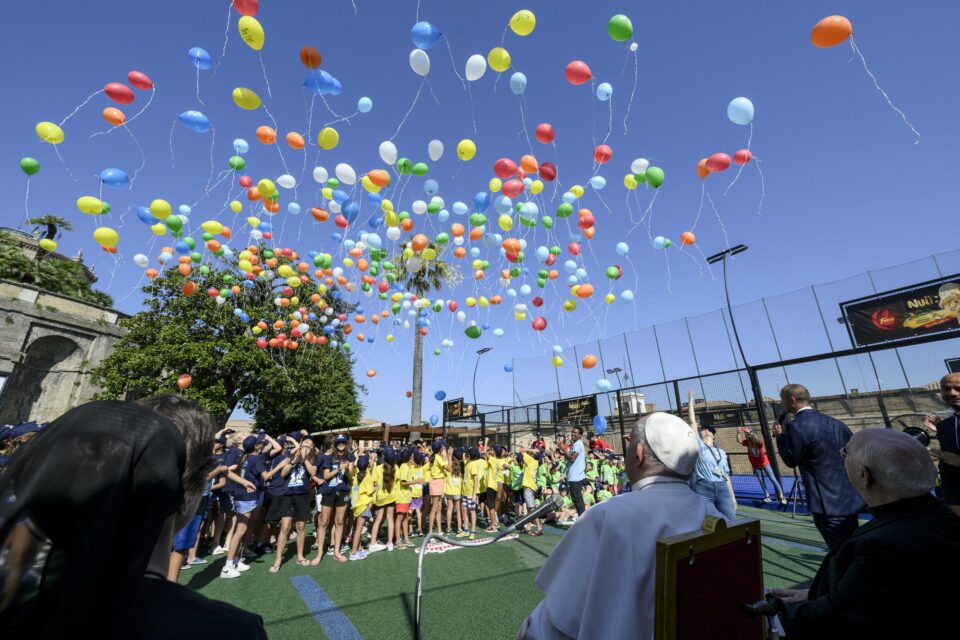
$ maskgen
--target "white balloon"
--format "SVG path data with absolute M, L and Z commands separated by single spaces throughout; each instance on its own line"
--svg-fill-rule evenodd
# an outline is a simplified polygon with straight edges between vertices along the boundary
M 636 158 L 631 164 L 631 171 L 636 174 L 644 172 L 650 165 L 649 159 L 641 158 Z
M 133 258 L 135 265 L 141 268 L 146 268 L 149 264 L 149 259 L 146 255 L 142 254 L 136 254 Z
M 430 68 L 430 59 L 426 52 L 420 49 L 415 49 L 411 51 L 409 58 L 409 63 L 413 71 L 417 74 L 424 77 L 428 75 Z
M 454 245 L 458 246 L 462 246 L 465 242 L 463 236 L 457 236 L 453 238 L 453 241 Z
M 446 205 L 442 197 L 438 196 L 433 196 L 430 201 L 431 203 L 436 205 L 442 208 Z
M 383 141 L 379 147 L 379 154 L 382 160 L 389 165 L 392 165 L 396 163 L 398 158 L 398 151 L 396 145 L 389 141 Z
M 321 183 L 325 183 L 328 178 L 328 174 L 325 168 L 321 166 L 318 166 L 313 169 L 313 178 L 316 182 Z
M 411 208 L 414 214 L 422 215 L 422 214 L 426 213 L 428 207 L 427 203 L 422 200 L 417 200 L 412 203 Z
M 636 52 L 638 49 L 638 43 L 634 42 L 630 44 L 629 48 L 631 52 Z
M 481 54 L 474 54 L 467 60 L 465 69 L 466 73 L 466 77 L 468 81 L 475 81 L 481 78 L 485 74 L 487 67 L 486 59 Z
M 262 239 L 263 235 L 261 231 L 255 229 L 250 232 L 250 237 L 254 239 L 254 240 L 258 240 Z
M 421 269 L 422 263 L 420 259 L 415 257 L 407 259 L 405 266 L 408 273 L 415 273 Z
M 283 174 L 277 178 L 276 183 L 279 187 L 286 189 L 293 189 L 296 185 L 296 179 L 292 175 L 288 174 Z
M 357 178 L 355 170 L 348 164 L 344 163 L 338 163 L 335 168 L 335 174 L 338 180 L 348 185 L 352 185 L 356 183 Z
M 466 316 L 465 312 L 461 310 L 457 312 L 456 317 L 457 320 L 462 323 L 466 320 Z
M 388 227 L 386 234 L 387 238 L 392 241 L 397 241 L 401 236 L 401 231 L 399 227 Z
M 442 157 L 444 150 L 444 144 L 439 140 L 435 139 L 428 142 L 428 155 L 431 161 L 437 162 Z
M 330 201 L 328 204 L 328 208 L 333 214 L 338 214 L 342 212 L 342 208 L 341 204 L 335 201 Z

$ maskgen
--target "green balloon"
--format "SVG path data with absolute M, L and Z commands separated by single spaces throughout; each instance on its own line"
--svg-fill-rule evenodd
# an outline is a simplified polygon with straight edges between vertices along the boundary
M 634 174 L 634 179 L 636 180 L 638 184 L 642 184 L 646 182 L 646 172 L 639 172 L 641 173 Z
M 564 202 L 559 205 L 557 209 L 556 213 L 559 218 L 566 218 L 570 216 L 573 212 L 573 208 L 572 204 Z
M 370 275 L 375 277 L 379 274 L 379 270 L 378 265 L 374 264 L 369 267 L 369 271 Z
M 439 302 L 435 302 L 431 309 L 435 312 L 439 312 L 442 310 L 442 306 Z
M 410 216 L 409 212 L 405 211 L 401 211 L 398 215 L 399 220 L 404 220 L 410 218 Z
M 274 201 L 278 201 L 280 196 L 279 192 L 275 192 L 267 196 L 267 200 Z
M 395 274 L 391 272 L 391 273 L 386 274 L 386 278 L 388 282 L 393 283 L 395 282 L 397 278 Z
M 542 278 L 538 278 L 537 283 L 539 288 L 543 289 L 546 285 L 546 279 Z
M 205 276 L 209 275 L 210 271 L 210 270 L 209 266 L 205 265 L 201 265 L 199 269 L 201 275 Z
M 554 223 L 553 218 L 549 216 L 544 216 L 541 220 L 543 227 L 547 229 L 551 229 Z
M 480 227 L 486 224 L 487 220 L 486 216 L 481 213 L 477 212 L 472 214 L 469 219 L 470 223 L 473 227 Z
M 479 326 L 475 325 L 470 325 L 472 326 L 467 327 L 464 332 L 466 336 L 472 339 L 476 339 L 480 337 L 482 332 Z
M 520 216 L 519 221 L 522 226 L 529 227 L 536 227 L 536 219 L 531 219 Z
M 559 256 L 562 252 L 561 248 L 558 246 L 554 246 L 549 249 L 550 254 L 554 255 L 555 256 Z
M 198 252 L 195 251 L 190 254 L 192 262 L 196 263 L 200 263 L 202 260 L 202 254 Z
M 510 269 L 510 273 L 511 277 L 519 277 L 521 274 L 521 269 L 518 267 L 513 267 Z
M 111 206 L 105 201 L 103 201 L 102 204 L 101 214 L 106 214 L 110 212 L 111 208 Z
M 331 188 L 336 188 L 340 186 L 340 181 L 336 178 L 329 178 L 327 181 L 327 186 Z
M 172 215 L 164 220 L 164 222 L 168 229 L 175 232 L 182 230 L 183 220 L 177 215 Z
M 212 234 L 208 232 L 203 232 L 205 233 L 201 234 L 201 238 L 206 242 L 211 240 L 214 238 L 213 234 Z
M 481 268 L 482 270 L 486 270 L 488 269 L 490 265 L 489 261 L 486 260 L 482 260 L 481 264 Z
M 263 253 L 265 258 L 271 258 L 275 256 L 274 252 L 270 249 L 265 249 Z
M 396 166 L 397 170 L 401 175 L 405 175 L 411 173 L 413 170 L 413 163 L 407 158 L 400 158 L 397 162 Z
M 391 306 L 391 312 L 395 315 L 399 314 L 401 308 L 399 304 L 395 304 Z
M 519 214 L 523 203 L 516 203 L 514 206 L 515 212 Z
M 38 161 L 31 157 L 23 157 L 19 163 L 20 167 L 26 175 L 31 176 L 37 173 L 40 169 L 40 165 Z
M 433 350 L 433 352 L 435 356 L 437 356 L 441 355 L 441 349 L 437 348 Z
M 540 269 L 538 272 L 538 279 L 545 279 L 547 278 L 549 273 L 548 270 L 544 269 Z
M 618 42 L 623 42 L 629 40 L 633 34 L 633 26 L 631 20 L 626 16 L 622 14 L 618 14 L 609 19 L 608 26 L 608 33 L 611 39 Z
M 605 271 L 606 277 L 614 280 L 618 278 L 620 274 L 620 270 L 615 266 L 610 266 Z
M 228 284 L 233 282 L 233 276 L 229 275 L 224 275 L 223 278 L 224 283 Z
M 367 292 L 371 290 L 371 288 L 369 284 L 367 283 L 363 283 L 361 286 L 362 291 Z
M 386 261 L 385 259 L 382 264 L 383 268 L 387 271 L 392 271 L 394 268 L 394 264 L 390 261 Z
M 412 172 L 414 176 L 421 177 L 426 176 L 429 170 L 427 163 L 419 162 L 412 166 Z
M 651 166 L 646 170 L 645 175 L 647 184 L 654 188 L 659 188 L 664 182 L 665 177 L 664 172 L 661 168 L 655 166 Z
M 387 298 L 387 294 L 385 293 L 379 293 L 379 299 L 384 300 L 388 299 Z
M 427 212 L 431 214 L 436 214 L 440 211 L 440 207 L 439 203 L 432 202 L 428 204 Z
M 228 163 L 231 168 L 236 171 L 242 171 L 245 167 L 246 163 L 245 159 L 240 156 L 236 155 L 230 158 Z
M 435 243 L 439 245 L 445 245 L 449 240 L 449 235 L 444 232 L 440 232 L 435 238 Z
M 191 237 L 186 237 L 183 241 L 191 250 L 195 248 L 196 246 L 196 241 Z

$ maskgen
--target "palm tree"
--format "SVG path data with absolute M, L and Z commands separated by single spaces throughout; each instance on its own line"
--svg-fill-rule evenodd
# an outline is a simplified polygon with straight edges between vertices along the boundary
M 33 226 L 35 231 L 43 230 L 44 234 L 43 239 L 55 239 L 61 230 L 72 231 L 73 227 L 71 222 L 61 217 L 47 214 L 41 217 L 35 217 L 27 220 L 27 224 Z
M 462 281 L 462 274 L 457 266 L 445 262 L 442 258 L 443 247 L 430 244 L 430 248 L 436 250 L 437 256 L 434 260 L 422 262 L 422 266 L 416 271 L 411 272 L 407 270 L 407 260 L 401 255 L 395 259 L 395 274 L 398 281 L 403 282 L 407 290 L 421 298 L 432 292 L 437 291 L 445 285 L 452 286 Z M 423 336 L 418 323 L 414 323 L 414 338 L 412 400 L 410 426 L 415 427 L 421 425 L 423 346 Z M 411 433 L 411 439 L 419 438 L 419 433 Z

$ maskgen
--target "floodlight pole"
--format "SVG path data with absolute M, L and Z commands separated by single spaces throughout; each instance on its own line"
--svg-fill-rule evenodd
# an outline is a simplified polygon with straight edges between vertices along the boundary
M 477 402 L 476 383 L 476 378 L 479 364 L 480 356 L 492 350 L 492 347 L 483 347 L 477 351 L 477 357 L 475 365 L 475 369 L 473 375 L 472 388 L 473 392 L 474 414 L 475 417 L 479 415 L 479 406 Z M 485 420 L 481 420 L 481 442 L 485 435 Z

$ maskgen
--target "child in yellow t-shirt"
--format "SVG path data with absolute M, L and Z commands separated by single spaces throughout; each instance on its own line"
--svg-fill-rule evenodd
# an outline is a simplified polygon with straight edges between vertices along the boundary
M 463 527 L 463 514 L 461 508 L 461 493 L 463 485 L 464 466 L 463 461 L 463 451 L 458 448 L 453 451 L 449 474 L 446 479 L 444 490 L 444 494 L 447 500 L 447 509 L 446 513 L 447 529 L 445 533 L 450 535 L 452 526 L 452 512 L 456 511 L 457 527 L 456 537 L 463 537 L 470 534 Z
M 429 468 L 429 479 L 430 511 L 428 519 L 428 533 L 433 533 L 435 524 L 437 532 L 442 531 L 441 514 L 441 508 L 445 477 L 449 463 L 448 453 L 442 438 L 436 438 L 431 445 L 432 453 L 428 462 Z
M 422 521 L 423 485 L 427 471 L 430 471 L 426 467 L 426 456 L 421 452 L 418 451 L 413 454 L 412 469 L 412 478 L 415 482 L 411 487 L 411 513 L 415 515 L 416 523 L 416 529 L 412 534 L 418 536 L 423 536 Z
M 351 482 L 351 502 L 355 523 L 353 533 L 350 560 L 361 560 L 367 556 L 369 552 L 360 548 L 360 540 L 365 522 L 371 517 L 370 507 L 375 493 L 373 475 L 369 470 L 370 458 L 366 455 L 362 455 L 357 459 L 357 464 L 352 473 Z
M 414 546 L 409 542 L 409 522 L 410 508 L 412 499 L 413 469 L 411 461 L 413 450 L 405 449 L 400 452 L 397 481 L 399 485 L 396 506 L 396 548 L 401 549 Z
M 477 448 L 473 447 L 465 451 L 465 461 L 464 484 L 462 488 L 462 501 L 465 523 L 467 527 L 469 539 L 475 539 L 477 498 L 480 489 L 483 472 L 481 465 L 485 465 Z
M 384 451 L 382 464 L 378 464 L 373 471 L 375 488 L 374 501 L 374 519 L 371 529 L 371 539 L 367 550 L 371 553 L 386 549 L 392 552 L 395 534 L 394 525 L 394 513 L 399 491 L 399 481 L 397 480 L 396 453 L 394 449 L 387 447 Z M 377 542 L 380 527 L 385 519 L 387 524 L 387 539 L 386 546 Z

